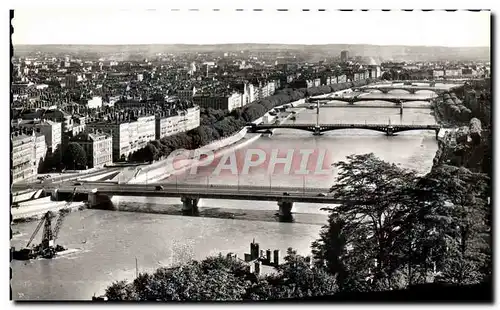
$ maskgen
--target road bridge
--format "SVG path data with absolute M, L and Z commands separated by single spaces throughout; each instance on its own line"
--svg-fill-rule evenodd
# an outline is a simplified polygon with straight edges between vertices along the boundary
M 372 130 L 385 133 L 390 136 L 394 135 L 395 133 L 416 130 L 434 130 L 437 138 L 439 131 L 441 127 L 438 125 L 402 125 L 380 124 L 303 124 L 258 124 L 249 123 L 247 125 L 250 132 L 258 132 L 260 133 L 267 132 L 273 129 L 291 129 L 302 130 L 312 132 L 316 135 L 320 135 L 324 132 L 343 129 L 361 129 Z
M 409 85 L 391 86 L 385 86 L 369 85 L 371 86 L 366 86 L 354 89 L 363 91 L 378 90 L 383 93 L 387 93 L 392 90 L 404 90 L 410 93 L 410 94 L 414 94 L 418 91 L 426 90 L 427 91 L 432 91 L 438 94 L 449 91 L 462 86 L 462 85 L 449 86 L 443 87 L 445 86 L 413 86 Z
M 334 97 L 318 99 L 312 99 L 312 100 L 321 102 L 340 101 L 346 102 L 352 104 L 359 102 L 368 101 L 384 101 L 391 102 L 397 104 L 414 101 L 430 101 L 434 99 L 430 97 L 422 98 L 396 97 L 390 97 L 378 96 L 380 97 L 374 96 L 367 96 L 359 95 L 357 96 L 350 97 L 345 96 L 341 97 Z
M 87 182 L 76 185 L 70 183 L 62 184 L 50 184 L 43 187 L 44 191 L 52 194 L 53 200 L 61 200 L 62 197 L 74 194 L 87 194 L 90 207 L 94 207 L 102 203 L 109 203 L 112 196 L 170 197 L 180 197 L 183 204 L 182 211 L 192 211 L 196 210 L 200 199 L 218 199 L 264 201 L 276 201 L 279 207 L 279 214 L 283 216 L 290 216 L 294 202 L 307 202 L 312 203 L 335 204 L 345 203 L 346 201 L 337 199 L 328 194 L 329 188 L 286 187 L 268 186 L 263 186 L 199 184 L 165 184 L 161 183 L 147 184 L 121 184 L 105 182 Z M 42 186 L 39 184 L 33 184 L 34 189 Z

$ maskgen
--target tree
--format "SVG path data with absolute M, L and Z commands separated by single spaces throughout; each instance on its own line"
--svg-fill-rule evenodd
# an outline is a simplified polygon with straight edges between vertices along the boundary
M 278 296 L 281 298 L 296 298 L 317 296 L 332 295 L 337 292 L 337 287 L 335 279 L 322 268 L 311 267 L 311 263 L 305 257 L 298 255 L 292 248 L 288 248 L 285 258 L 285 263 L 278 266 L 276 275 L 271 275 L 266 278 L 267 282 L 276 287 L 274 292 L 279 292 Z
M 87 156 L 84 149 L 83 150 L 82 146 L 75 142 L 70 142 L 64 152 L 63 157 L 63 163 L 64 163 L 66 167 L 72 167 L 72 169 L 84 168 L 87 164 Z
M 119 301 L 132 300 L 136 299 L 134 295 L 134 292 L 132 286 L 125 281 L 121 280 L 123 281 L 117 281 L 113 283 L 113 284 L 106 288 L 105 292 L 105 296 L 111 301 Z
M 487 224 L 489 211 L 486 201 L 488 195 L 487 186 L 488 179 L 485 174 L 472 172 L 466 168 L 443 165 L 435 168 L 425 177 L 428 183 L 433 183 L 427 194 L 437 196 L 439 200 L 433 206 L 428 213 L 429 224 L 435 235 L 439 237 L 439 243 L 434 243 L 434 250 L 436 254 L 436 262 L 441 273 L 440 280 L 450 283 L 461 284 L 476 284 L 490 276 L 491 258 L 491 240 L 490 231 Z
M 123 281 L 115 283 L 106 290 L 106 296 L 111 300 L 174 301 L 231 300 L 241 300 L 245 292 L 246 279 L 232 271 L 241 270 L 242 264 L 232 258 L 225 258 L 221 256 L 208 258 L 201 262 L 193 261 L 184 265 L 171 268 L 160 268 L 152 274 L 142 273 L 130 285 Z
M 415 172 L 403 169 L 378 159 L 372 154 L 347 156 L 348 162 L 342 161 L 334 165 L 339 171 L 336 183 L 331 189 L 334 197 L 345 202 L 334 209 L 339 214 L 331 215 L 328 224 L 324 227 L 318 240 L 312 245 L 314 253 L 320 264 L 326 265 L 329 271 L 336 276 L 339 283 L 339 287 L 344 290 L 361 290 L 370 289 L 381 290 L 401 287 L 407 285 L 401 274 L 402 268 L 407 262 L 409 244 L 405 234 L 412 229 L 411 223 L 416 211 L 407 191 L 414 183 L 416 179 Z
M 164 301 L 211 301 L 264 300 L 316 296 L 334 294 L 336 290 L 335 279 L 321 268 L 312 268 L 307 260 L 289 248 L 284 264 L 278 266 L 275 274 L 260 276 L 250 273 L 245 263 L 232 257 L 225 257 L 221 255 L 209 257 L 200 262 L 192 261 L 183 265 L 170 268 L 161 267 L 151 274 L 141 273 L 131 284 L 124 281 L 116 282 L 106 289 L 106 295 L 109 300 Z
M 381 77 L 381 79 L 386 80 L 391 80 L 392 78 L 391 73 L 387 71 L 383 73 Z

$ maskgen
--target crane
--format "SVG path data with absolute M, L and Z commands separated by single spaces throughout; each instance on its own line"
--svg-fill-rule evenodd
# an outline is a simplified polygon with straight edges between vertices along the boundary
M 47 211 L 38 224 L 34 232 L 27 243 L 26 248 L 29 248 L 32 242 L 40 230 L 43 225 L 42 241 L 39 245 L 35 246 L 32 252 L 31 256 L 41 256 L 45 258 L 51 258 L 58 252 L 64 250 L 64 247 L 54 245 L 59 233 L 67 213 L 64 209 L 59 210 L 59 216 L 53 229 L 52 228 L 52 220 L 57 216 L 51 211 Z M 76 186 L 72 195 L 68 202 L 65 205 L 65 207 L 69 206 L 72 202 L 76 191 Z

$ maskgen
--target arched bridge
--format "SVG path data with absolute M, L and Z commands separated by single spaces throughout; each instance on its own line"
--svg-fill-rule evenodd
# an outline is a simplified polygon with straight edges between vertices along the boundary
M 382 92 L 383 93 L 387 93 L 392 90 L 404 90 L 411 94 L 415 94 L 418 91 L 426 90 L 428 91 L 432 91 L 438 94 L 440 93 L 449 91 L 455 88 L 457 88 L 461 86 L 462 85 L 460 85 L 449 87 L 424 86 L 417 86 L 403 85 L 401 86 L 368 86 L 357 88 L 357 90 L 366 91 L 374 90 L 378 90 Z
M 372 130 L 385 133 L 389 136 L 399 132 L 418 130 L 434 130 L 437 138 L 441 126 L 437 125 L 402 125 L 380 124 L 318 124 L 320 125 L 312 124 L 260 124 L 259 125 L 251 123 L 247 125 L 250 132 L 255 132 L 266 133 L 273 129 L 291 129 L 302 130 L 312 132 L 316 135 L 320 135 L 324 132 L 343 129 L 363 129 Z
M 321 102 L 327 101 L 327 102 L 335 100 L 336 101 L 341 101 L 353 104 L 353 103 L 365 101 L 385 101 L 394 103 L 398 104 L 403 102 L 420 101 L 431 101 L 434 99 L 430 97 L 418 99 L 414 98 L 397 97 L 391 98 L 386 97 L 366 96 L 368 97 L 362 96 L 355 96 L 353 97 L 333 97 L 320 99 L 316 99 L 316 101 L 323 101 Z

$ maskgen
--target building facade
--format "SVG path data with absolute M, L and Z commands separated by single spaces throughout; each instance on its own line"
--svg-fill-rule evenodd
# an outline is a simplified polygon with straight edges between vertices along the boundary
M 183 101 L 192 101 L 193 97 L 196 93 L 197 89 L 194 87 L 191 89 L 178 90 L 177 93 L 178 98 Z
M 11 171 L 12 179 L 13 183 L 26 180 L 33 180 L 36 176 L 35 166 L 32 164 L 35 160 L 35 140 L 33 134 L 27 134 L 19 132 L 14 132 L 11 134 L 12 152 L 11 156 L 12 158 L 12 166 Z
M 200 111 L 199 107 L 195 106 L 179 113 L 178 115 L 164 116 L 166 115 L 158 115 L 156 118 L 156 126 L 155 130 L 156 134 L 156 139 L 159 139 L 196 128 L 200 125 Z
M 146 116 L 138 117 L 136 121 L 127 121 L 123 120 L 117 121 L 108 121 L 91 123 L 87 124 L 88 128 L 96 129 L 109 134 L 112 136 L 112 151 L 113 155 L 112 157 L 113 161 L 118 161 L 122 159 L 127 159 L 130 153 L 132 153 L 146 146 L 147 142 L 151 141 L 155 139 L 155 116 Z
M 82 146 L 85 151 L 87 158 L 87 164 L 88 168 L 101 167 L 107 164 L 112 163 L 113 157 L 113 153 L 112 140 L 111 136 L 105 134 L 101 132 L 96 132 L 92 133 L 82 132 L 71 139 L 71 142 L 75 142 Z
M 235 92 L 229 95 L 220 95 L 200 94 L 193 96 L 193 103 L 203 108 L 210 108 L 224 110 L 232 111 L 234 109 L 242 106 L 242 101 L 241 94 Z
M 39 132 L 45 136 L 45 140 L 47 151 L 50 153 L 55 151 L 57 147 L 61 146 L 62 140 L 62 123 L 56 122 L 49 120 L 22 120 L 12 124 L 15 126 Z
M 33 164 L 35 173 L 42 172 L 40 171 L 43 166 L 43 161 L 44 163 L 47 153 L 47 149 L 45 137 L 42 133 L 38 132 L 34 132 L 34 153 Z

